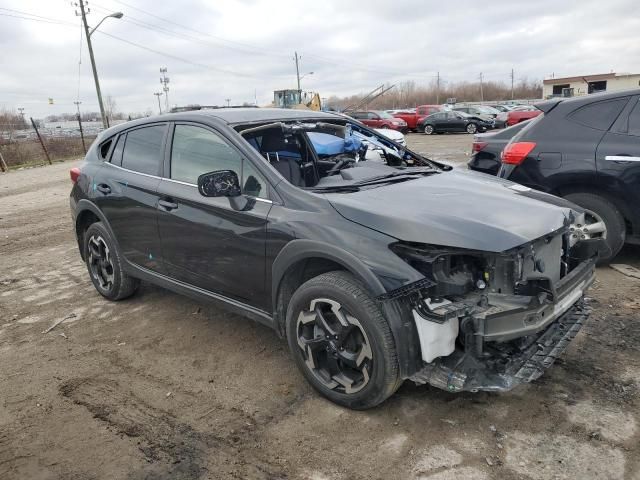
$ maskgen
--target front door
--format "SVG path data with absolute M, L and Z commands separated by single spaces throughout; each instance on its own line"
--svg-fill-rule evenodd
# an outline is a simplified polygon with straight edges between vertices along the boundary
M 264 291 L 265 287 L 266 265 L 265 257 L 267 216 L 271 208 L 268 184 L 249 160 L 244 158 L 220 133 L 204 126 L 184 123 L 175 125 L 171 141 L 170 171 L 166 172 L 158 187 L 159 197 L 158 222 L 164 260 L 170 276 L 185 283 L 243 302 L 258 308 L 266 308 Z M 245 211 L 236 211 L 226 197 L 211 198 L 202 196 L 197 189 L 197 180 L 200 175 L 219 170 L 232 170 L 236 172 L 243 188 L 243 194 L 251 198 L 250 207 Z
M 630 211 L 636 217 L 631 220 L 635 224 L 640 224 L 640 214 L 637 207 L 640 203 L 640 97 L 634 97 L 626 105 L 611 128 L 605 134 L 598 145 L 596 153 L 596 167 L 598 171 L 598 175 L 603 187 L 607 189 L 623 200 L 626 205 L 630 206 Z

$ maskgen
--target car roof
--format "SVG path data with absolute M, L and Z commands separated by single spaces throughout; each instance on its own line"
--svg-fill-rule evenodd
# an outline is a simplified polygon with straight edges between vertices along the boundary
M 249 123 L 266 121 L 306 119 L 312 118 L 325 119 L 336 119 L 338 116 L 332 113 L 308 110 L 272 108 L 222 108 L 218 109 L 201 110 L 188 113 L 192 113 L 216 117 L 229 124 Z M 171 116 L 166 114 L 165 118 Z

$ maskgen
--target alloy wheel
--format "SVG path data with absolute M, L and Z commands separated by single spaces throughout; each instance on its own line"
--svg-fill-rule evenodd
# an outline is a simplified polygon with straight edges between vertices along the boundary
M 582 240 L 596 238 L 601 238 L 606 240 L 607 236 L 607 231 L 605 221 L 597 214 L 590 210 L 585 210 L 585 224 L 572 224 L 570 227 L 571 236 L 576 240 Z
M 473 134 L 476 133 L 477 129 L 476 125 L 472 123 L 471 123 L 467 125 L 466 130 L 469 134 Z
M 91 235 L 88 242 L 88 263 L 91 274 L 101 288 L 106 291 L 112 287 L 114 280 L 114 269 L 109 248 L 101 235 Z
M 373 360 L 372 348 L 368 338 L 359 321 L 353 316 L 339 303 L 333 300 L 321 298 L 310 301 L 309 310 L 303 310 L 298 317 L 296 327 L 297 342 L 302 352 L 304 362 L 316 379 L 327 388 L 341 393 L 350 394 L 360 391 L 369 383 Z
M 426 125 L 424 129 L 424 133 L 429 135 L 433 133 L 434 129 L 432 125 Z

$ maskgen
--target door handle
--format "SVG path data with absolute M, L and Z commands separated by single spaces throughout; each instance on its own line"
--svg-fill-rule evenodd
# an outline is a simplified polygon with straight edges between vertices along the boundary
M 621 154 L 617 155 L 609 155 L 605 156 L 605 160 L 609 161 L 622 162 L 640 162 L 640 157 L 632 156 L 625 154 Z
M 98 184 L 96 187 L 97 190 L 104 194 L 107 194 L 111 193 L 111 189 L 108 184 L 100 183 L 102 184 Z
M 160 199 L 158 202 L 158 206 L 163 208 L 166 211 L 170 211 L 178 208 L 178 204 L 173 201 L 170 199 Z

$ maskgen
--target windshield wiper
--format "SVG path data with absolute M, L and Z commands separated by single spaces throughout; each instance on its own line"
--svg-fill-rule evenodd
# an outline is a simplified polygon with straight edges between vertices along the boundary
M 357 182 L 351 185 L 359 186 L 375 184 L 379 183 L 383 183 L 397 179 L 407 179 L 407 177 L 413 177 L 417 178 L 420 176 L 438 173 L 440 173 L 439 171 L 434 169 L 429 168 L 427 169 L 409 169 L 378 176 Z

